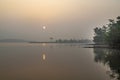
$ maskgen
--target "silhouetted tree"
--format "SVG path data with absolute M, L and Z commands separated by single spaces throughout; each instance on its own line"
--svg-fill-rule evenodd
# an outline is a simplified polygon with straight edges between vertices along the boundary
M 120 16 L 118 16 L 116 21 L 112 20 L 113 19 L 109 19 L 109 23 L 108 26 L 104 26 L 101 28 L 96 27 L 94 30 L 95 34 L 93 42 L 94 41 L 96 43 L 101 43 L 99 44 L 104 43 L 106 43 L 112 46 L 120 47 Z
M 105 37 L 106 29 L 108 29 L 104 26 L 101 28 L 96 27 L 94 30 L 95 34 L 94 38 L 94 42 L 97 44 L 101 44 L 105 43 Z
M 117 17 L 117 21 L 116 22 L 113 20 L 108 20 L 111 22 L 108 24 L 108 28 L 109 28 L 107 33 L 106 40 L 107 41 L 109 45 L 116 46 L 120 46 L 120 18 L 119 20 L 120 17 Z

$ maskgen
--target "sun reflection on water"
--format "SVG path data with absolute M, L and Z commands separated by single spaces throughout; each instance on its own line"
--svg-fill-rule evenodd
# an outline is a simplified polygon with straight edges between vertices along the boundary
M 44 54 L 42 54 L 42 58 L 45 62 L 46 59 L 46 55 Z

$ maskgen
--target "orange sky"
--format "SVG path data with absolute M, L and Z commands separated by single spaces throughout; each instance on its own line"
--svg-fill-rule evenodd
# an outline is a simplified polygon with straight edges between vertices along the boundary
M 41 40 L 48 40 L 50 36 L 57 38 L 92 38 L 94 34 L 93 32 L 93 28 L 99 26 L 103 25 L 107 23 L 108 19 L 112 18 L 113 19 L 118 16 L 120 15 L 120 0 L 0 0 L 0 25 L 3 25 L 1 26 L 0 27 L 0 39 L 5 38 L 16 38 Z M 46 32 L 44 31 L 42 31 L 42 26 L 45 26 L 43 25 L 47 26 Z
M 66 1 L 68 0 L 61 1 L 63 0 L 5 0 L 1 1 L 1 10 L 3 13 L 4 14 L 9 13 L 9 15 L 14 15 L 19 16 L 23 18 L 34 19 L 39 19 L 43 21 L 50 21 L 52 19 L 67 15 L 69 15 L 65 13 L 72 11 L 75 7 L 72 2 L 73 2 L 72 0 Z

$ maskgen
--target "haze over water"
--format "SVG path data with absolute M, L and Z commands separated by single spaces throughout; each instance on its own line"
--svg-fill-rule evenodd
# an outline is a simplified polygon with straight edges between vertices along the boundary
M 0 43 L 0 80 L 110 80 L 110 77 L 108 73 L 107 75 L 107 71 L 110 71 L 109 66 L 106 66 L 102 64 L 99 64 L 94 61 L 95 57 L 95 56 L 94 52 L 92 48 L 90 49 L 86 48 L 82 48 L 83 45 L 79 44 L 36 44 L 18 43 Z
M 118 0 L 0 0 L 0 39 L 21 39 L 35 41 L 48 41 L 50 37 L 53 37 L 55 39 L 60 39 L 58 38 L 67 39 L 82 39 L 80 38 L 87 39 L 92 39 L 94 33 L 93 32 L 93 28 L 95 27 L 99 27 L 107 23 L 108 19 L 113 19 L 118 16 L 119 16 L 120 12 L 120 1 Z M 46 30 L 43 30 L 42 26 L 46 26 Z
M 120 0 L 0 0 L 0 80 L 120 80 L 120 50 L 114 49 L 109 49 L 104 47 L 110 47 L 106 45 L 95 45 L 88 43 L 84 44 L 79 42 L 90 42 L 90 40 L 93 40 L 94 35 L 94 31 L 93 31 L 95 27 L 101 27 L 108 24 L 108 19 L 114 19 L 118 16 L 120 16 Z M 98 42 L 104 37 L 106 39 L 104 35 L 108 35 L 102 29 L 97 28 L 97 32 L 96 37 L 98 37 Z M 102 34 L 102 38 L 99 38 Z M 114 31 L 114 27 L 113 29 L 112 33 Z M 99 33 L 99 29 L 100 30 L 100 36 Z M 110 32 L 105 31 L 108 33 Z M 119 30 L 118 35 L 119 37 Z M 110 40 L 111 38 L 107 40 Z

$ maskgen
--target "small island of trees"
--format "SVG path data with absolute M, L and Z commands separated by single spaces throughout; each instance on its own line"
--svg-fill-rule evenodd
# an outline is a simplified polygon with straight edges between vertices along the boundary
M 92 43 L 92 41 L 88 39 L 77 39 L 79 40 L 73 39 L 59 39 L 54 42 L 59 43 Z

